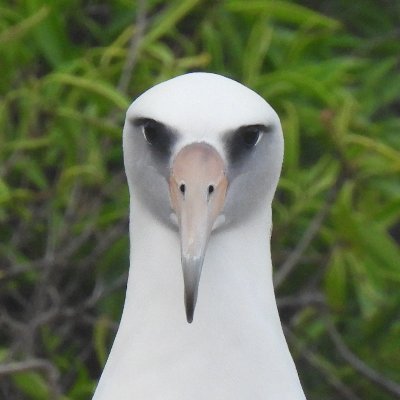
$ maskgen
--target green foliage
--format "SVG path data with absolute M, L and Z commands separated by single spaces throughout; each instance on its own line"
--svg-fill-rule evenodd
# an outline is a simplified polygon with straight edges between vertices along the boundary
M 13 379 L 17 387 L 29 398 L 35 400 L 39 400 L 51 397 L 50 395 L 47 384 L 43 377 L 37 373 L 33 372 L 26 372 L 22 373 L 14 374 Z
M 360 398 L 382 400 L 398 398 L 387 386 L 400 380 L 400 290 L 400 119 L 398 114 L 400 86 L 399 62 L 400 44 L 398 27 L 399 5 L 369 0 L 346 2 L 228 0 L 138 1 L 117 0 L 106 2 L 24 0 L 20 2 L 4 2 L 0 7 L 0 302 L 1 306 L 0 331 L 1 362 L 4 367 L 14 360 L 45 359 L 61 374 L 59 378 L 35 369 L 6 374 L 0 382 L 0 397 L 10 399 L 51 399 L 56 388 L 64 399 L 89 399 L 108 352 L 122 308 L 128 263 L 127 219 L 128 195 L 123 169 L 120 139 L 125 110 L 133 98 L 155 83 L 188 71 L 199 70 L 217 72 L 243 82 L 264 96 L 279 113 L 285 134 L 285 158 L 283 174 L 274 206 L 273 249 L 277 296 L 286 333 L 309 399 Z M 374 380 L 348 354 L 380 373 L 380 381 Z M 345 350 L 334 339 L 339 331 Z

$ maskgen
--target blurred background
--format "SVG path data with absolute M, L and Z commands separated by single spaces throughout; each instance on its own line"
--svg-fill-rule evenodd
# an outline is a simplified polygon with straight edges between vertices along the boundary
M 116 332 L 123 305 L 128 267 L 128 193 L 122 160 L 121 135 L 125 111 L 133 99 L 153 84 L 189 71 L 213 71 L 240 81 L 265 97 L 281 116 L 285 138 L 285 163 L 274 207 L 273 258 L 276 293 L 285 333 L 308 399 L 388 400 L 400 397 L 400 2 L 381 0 L 293 1 L 127 0 L 1 0 L 0 13 L 0 398 L 9 400 L 32 399 L 90 400 Z

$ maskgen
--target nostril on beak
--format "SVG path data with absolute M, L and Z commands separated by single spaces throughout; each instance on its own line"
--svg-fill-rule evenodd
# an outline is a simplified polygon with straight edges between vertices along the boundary
M 208 188 L 207 201 L 209 201 L 211 196 L 215 189 L 214 185 L 209 185 Z
M 184 183 L 182 183 L 179 187 L 180 192 L 184 195 L 186 190 L 186 187 Z

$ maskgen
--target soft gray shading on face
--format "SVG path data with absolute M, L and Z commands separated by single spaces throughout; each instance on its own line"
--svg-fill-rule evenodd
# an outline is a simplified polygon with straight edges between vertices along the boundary
M 151 145 L 147 142 L 144 135 L 142 126 L 134 124 L 132 120 L 127 119 L 124 129 L 124 147 L 129 148 L 130 156 L 124 158 L 127 175 L 133 184 L 130 188 L 131 191 L 135 191 L 135 198 L 148 208 L 153 215 L 163 223 L 174 227 L 170 220 L 171 208 L 169 201 L 169 195 L 168 180 L 170 168 L 170 156 L 166 158 L 160 157 L 151 149 Z M 175 144 L 173 143 L 171 149 L 172 154 L 174 150 Z
M 273 196 L 280 173 L 283 156 L 283 138 L 278 117 L 272 108 L 259 95 L 235 81 L 211 74 L 198 73 L 182 76 L 155 86 L 141 96 L 132 104 L 127 113 L 127 121 L 124 128 L 124 154 L 130 153 L 130 157 L 125 157 L 126 169 L 131 191 L 135 191 L 136 197 L 142 203 L 162 222 L 176 228 L 171 222 L 171 208 L 169 199 L 168 180 L 172 159 L 181 148 L 190 143 L 197 142 L 206 142 L 215 148 L 225 160 L 229 185 L 223 213 L 226 221 L 219 229 L 234 223 L 240 223 L 259 207 L 264 207 Z M 169 159 L 158 159 L 153 157 L 142 131 L 131 123 L 136 118 L 147 118 L 160 122 L 176 133 L 176 139 Z M 258 143 L 238 163 L 230 162 L 226 147 L 226 135 L 246 125 L 263 125 L 268 127 L 268 132 L 264 132 Z
M 263 133 L 261 138 L 257 144 L 241 159 L 237 162 L 228 163 L 228 179 L 230 183 L 227 195 L 224 214 L 225 214 L 227 224 L 235 224 L 240 222 L 247 218 L 261 207 L 265 207 L 269 199 L 272 199 L 278 180 L 281 168 L 281 157 L 283 142 L 283 138 L 281 130 L 279 126 L 274 125 L 268 131 Z

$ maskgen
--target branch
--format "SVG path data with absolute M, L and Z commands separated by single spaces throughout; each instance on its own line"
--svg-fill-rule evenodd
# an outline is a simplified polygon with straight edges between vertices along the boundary
M 336 197 L 336 195 L 340 186 L 340 178 L 336 185 L 329 192 L 324 205 L 314 217 L 307 228 L 297 245 L 277 271 L 274 276 L 274 283 L 275 291 L 284 282 L 287 277 L 294 269 L 298 265 L 302 258 L 304 253 L 318 233 L 325 220 Z
M 82 268 L 86 265 L 90 265 L 94 263 L 111 245 L 128 231 L 128 219 L 124 218 L 106 232 L 102 236 L 98 241 L 97 245 L 94 247 L 89 255 L 81 259 L 78 264 L 79 268 Z
M 274 277 L 274 286 L 276 290 L 284 281 L 287 277 L 292 271 L 299 263 L 304 253 L 320 229 L 328 213 L 330 207 L 328 207 L 329 203 L 327 202 L 323 208 L 316 214 L 310 223 L 307 229 L 295 248 L 277 271 Z
M 299 341 L 291 331 L 286 327 L 284 329 L 285 335 L 289 341 L 297 347 L 300 351 L 301 355 L 311 366 L 317 370 L 336 391 L 340 393 L 343 398 L 347 400 L 362 400 L 337 377 L 333 374 L 322 360 L 315 353 L 301 345 Z
M 136 28 L 132 37 L 130 43 L 127 56 L 120 79 L 118 85 L 118 89 L 121 93 L 125 94 L 127 90 L 129 82 L 131 78 L 133 70 L 136 64 L 141 40 L 142 40 L 146 24 L 146 0 L 138 0 L 137 7 L 137 15 L 135 23 Z
M 378 385 L 392 395 L 394 395 L 400 398 L 400 384 L 397 383 L 387 378 L 367 365 L 350 350 L 344 342 L 336 328 L 329 318 L 326 318 L 327 322 L 327 329 L 328 333 L 338 352 L 343 359 L 349 364 L 358 372 L 366 378 L 372 382 Z
M 23 361 L 6 363 L 7 364 L 0 364 L 0 377 L 5 376 L 16 373 L 29 371 L 36 370 L 43 371 L 47 376 L 52 399 L 58 399 L 60 396 L 60 391 L 58 385 L 59 373 L 52 363 L 46 360 L 38 359 L 31 359 Z
M 277 297 L 277 304 L 279 308 L 283 308 L 290 307 L 299 308 L 297 307 L 303 308 L 307 306 L 312 304 L 319 305 L 324 305 L 325 301 L 324 296 L 320 292 L 314 291 L 313 292 L 300 294 L 300 295 L 289 296 Z

